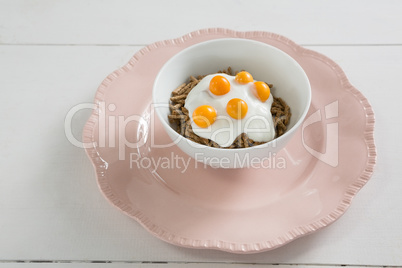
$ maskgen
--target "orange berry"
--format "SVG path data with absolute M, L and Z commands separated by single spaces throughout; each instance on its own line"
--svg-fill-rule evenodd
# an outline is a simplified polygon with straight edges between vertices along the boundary
M 252 82 L 253 82 L 253 78 L 251 74 L 245 71 L 240 71 L 242 72 L 237 73 L 235 77 L 235 81 L 240 84 L 246 84 Z
M 220 75 L 216 75 L 211 79 L 209 87 L 210 91 L 215 95 L 223 95 L 229 92 L 230 90 L 230 82 L 224 77 Z
M 237 119 L 241 119 L 245 117 L 247 113 L 248 109 L 248 106 L 246 102 L 241 99 L 237 98 L 233 98 L 235 99 L 231 99 L 227 104 L 226 109 L 227 112 L 232 118 Z
M 254 83 L 256 94 L 255 94 L 257 98 L 258 98 L 263 102 L 264 102 L 269 98 L 270 94 L 270 89 L 268 85 L 264 82 L 260 81 L 258 81 Z
M 217 115 L 217 113 L 215 109 L 211 106 L 207 105 L 203 105 L 198 107 L 194 110 L 194 111 L 192 115 L 193 119 L 193 122 L 198 126 L 202 128 L 204 128 L 208 127 L 214 123 L 216 119 Z

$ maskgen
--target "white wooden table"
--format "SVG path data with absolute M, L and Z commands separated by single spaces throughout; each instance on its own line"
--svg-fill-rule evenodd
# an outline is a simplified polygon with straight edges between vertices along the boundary
M 72 1 L 20 0 L 12 1 L 0 0 L 0 123 L 0 267 L 180 267 L 189 262 L 195 267 L 224 267 L 235 264 L 239 267 L 247 267 L 251 264 L 279 264 L 284 267 L 301 266 L 328 267 L 344 265 L 359 266 L 402 266 L 402 188 L 401 141 L 402 127 L 399 110 L 402 98 L 402 1 L 346 1 L 291 0 L 281 1 L 223 1 L 207 0 L 190 2 L 185 0 L 159 1 L 137 1 L 121 0 L 113 1 L 77 0 Z M 210 250 L 185 249 L 168 244 L 152 236 L 135 221 L 121 213 L 107 202 L 98 189 L 93 168 L 83 149 L 77 148 L 68 142 L 64 130 L 64 120 L 68 111 L 79 103 L 92 103 L 97 86 L 110 73 L 127 62 L 133 54 L 147 44 L 161 40 L 175 38 L 197 29 L 220 27 L 241 31 L 260 30 L 281 34 L 306 47 L 324 54 L 336 61 L 344 70 L 350 80 L 370 101 L 376 114 L 375 138 L 378 154 L 374 175 L 357 196 L 346 214 L 330 226 L 273 251 L 251 255 L 238 255 Z M 73 133 L 78 139 L 90 113 L 88 109 L 77 113 L 73 120 Z

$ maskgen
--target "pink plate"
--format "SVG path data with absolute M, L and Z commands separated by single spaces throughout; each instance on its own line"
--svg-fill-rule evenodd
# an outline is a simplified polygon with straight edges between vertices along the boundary
M 330 59 L 316 52 L 302 48 L 290 40 L 280 35 L 264 32 L 239 32 L 223 29 L 207 29 L 191 33 L 177 39 L 155 43 L 146 47 L 134 55 L 127 65 L 108 76 L 97 90 L 95 101 L 97 106 L 84 128 L 83 136 L 87 152 L 95 168 L 100 189 L 105 196 L 112 204 L 137 221 L 156 237 L 178 246 L 215 249 L 236 253 L 254 253 L 274 249 L 302 236 L 313 232 L 332 223 L 342 215 L 350 205 L 352 199 L 370 178 L 377 158 L 373 136 L 374 124 L 374 114 L 370 105 L 364 96 L 350 84 L 341 68 Z M 208 40 L 229 37 L 254 39 L 274 46 L 288 53 L 303 67 L 309 78 L 312 89 L 312 104 L 302 127 L 286 147 L 268 160 L 260 167 L 237 169 L 215 169 L 196 162 L 173 145 L 154 116 L 151 103 L 151 92 L 154 79 L 162 65 L 171 57 L 188 46 Z

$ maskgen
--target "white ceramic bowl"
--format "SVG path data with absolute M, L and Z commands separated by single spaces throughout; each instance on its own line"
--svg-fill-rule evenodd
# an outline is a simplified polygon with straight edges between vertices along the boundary
M 310 105 L 311 97 L 311 90 L 308 78 L 301 66 L 292 58 L 281 50 L 261 42 L 245 39 L 230 38 L 226 39 L 218 39 L 197 44 L 190 47 L 173 56 L 160 70 L 155 80 L 153 88 L 153 100 L 155 110 L 167 133 L 179 148 L 196 160 L 215 167 L 230 168 L 240 168 L 252 166 L 273 156 L 286 145 L 300 126 L 306 115 Z M 275 96 L 283 98 L 290 107 L 292 114 L 287 131 L 280 137 L 262 145 L 241 149 L 223 149 L 210 147 L 193 142 L 177 133 L 171 126 L 168 120 L 169 111 L 168 104 L 173 90 L 183 83 L 187 81 L 190 75 L 194 76 L 214 73 L 218 70 L 225 69 L 230 66 L 234 70 L 246 70 L 253 75 L 254 80 L 266 81 L 275 85 L 271 93 Z

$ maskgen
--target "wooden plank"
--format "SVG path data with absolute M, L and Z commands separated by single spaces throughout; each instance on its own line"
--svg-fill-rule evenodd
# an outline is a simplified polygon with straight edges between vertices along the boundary
M 402 44 L 402 6 L 399 0 L 371 1 L 350 0 L 332 1 L 308 0 L 304 1 L 292 0 L 279 1 L 271 0 L 232 1 L 228 0 L 204 0 L 191 5 L 185 0 L 161 1 L 157 0 L 143 1 L 117 0 L 112 2 L 107 1 L 85 0 L 37 1 L 16 0 L 14 1 L 0 1 L 0 44 L 128 44 L 139 45 L 152 43 L 161 40 L 175 38 L 199 29 L 215 27 L 219 27 L 242 31 L 258 30 L 269 31 L 284 35 L 300 44 Z
M 372 104 L 377 118 L 375 134 L 379 157 L 374 176 L 355 199 L 350 209 L 339 221 L 321 231 L 297 240 L 274 251 L 252 255 L 237 255 L 209 250 L 195 250 L 176 247 L 161 241 L 151 235 L 133 220 L 124 215 L 107 203 L 97 188 L 92 167 L 83 150 L 72 146 L 66 139 L 63 128 L 64 118 L 70 108 L 79 103 L 92 102 L 96 88 L 105 76 L 126 62 L 139 47 L 111 46 L 0 46 L 0 70 L 2 81 L 0 104 L 0 120 L 2 127 L 0 134 L 0 168 L 2 175 L 0 181 L 0 260 L 8 261 L 23 260 L 130 261 L 260 263 L 309 264 L 402 265 L 401 244 L 402 205 L 401 182 L 402 166 L 398 164 L 402 147 L 401 143 L 396 143 L 402 130 L 397 109 L 402 96 L 401 91 L 398 87 L 402 60 L 402 46 L 378 47 L 374 46 L 358 47 L 310 47 L 332 57 L 344 68 L 352 83 L 366 95 Z M 83 112 L 74 119 L 73 126 L 74 133 L 79 137 L 89 112 Z
M 218 263 L 124 263 L 120 262 L 110 263 L 83 263 L 71 262 L 69 263 L 4 263 L 0 263 L 0 268 L 22 268 L 26 267 L 31 268 L 50 268 L 54 267 L 59 268 L 68 268 L 72 267 L 77 268 L 121 268 L 131 267 L 140 268 L 170 268 L 177 267 L 179 268 L 184 267 L 207 268 L 231 268 L 229 267 L 238 268 L 244 268 L 255 267 L 251 264 Z M 292 265 L 270 264 L 265 264 L 263 267 L 280 268 L 294 268 L 295 266 L 298 268 L 306 268 L 310 267 L 321 268 L 345 268 L 349 267 L 358 268 L 368 267 L 366 266 L 353 266 L 345 265 L 341 266 L 323 265 L 318 264 L 308 265 Z M 262 267 L 263 265 L 259 265 L 256 267 Z

